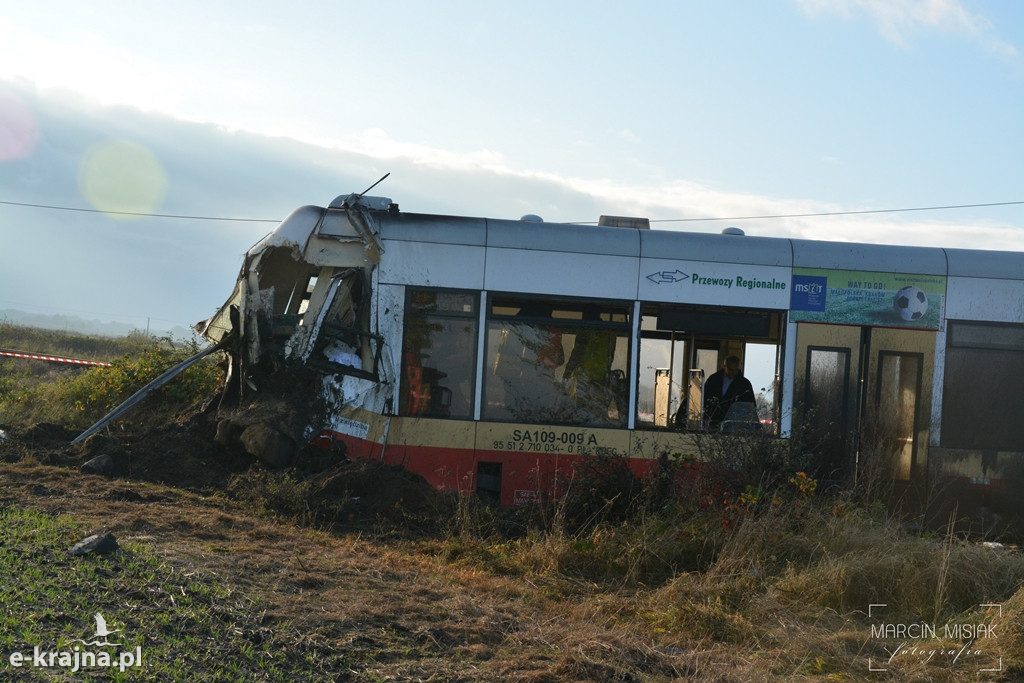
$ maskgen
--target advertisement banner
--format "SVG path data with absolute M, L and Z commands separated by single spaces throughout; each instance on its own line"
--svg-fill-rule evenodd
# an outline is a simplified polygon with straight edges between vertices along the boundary
M 790 319 L 799 322 L 815 322 L 869 326 L 938 329 L 946 290 L 946 276 L 803 268 L 794 268 L 791 292 Z

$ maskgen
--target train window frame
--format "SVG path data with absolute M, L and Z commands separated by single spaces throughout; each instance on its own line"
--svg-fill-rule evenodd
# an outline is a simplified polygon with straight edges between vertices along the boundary
M 492 421 L 626 429 L 629 425 L 629 389 L 634 373 L 631 360 L 633 301 L 592 299 L 489 292 L 485 317 L 484 369 L 481 420 Z
M 775 356 L 770 382 L 763 387 L 755 386 L 759 418 L 765 418 L 765 429 L 777 435 L 782 399 L 777 386 L 781 370 L 782 353 L 785 348 L 786 310 L 653 301 L 641 301 L 640 306 L 636 428 L 645 430 L 702 431 L 706 428 L 703 417 L 703 387 L 708 377 L 719 370 L 722 362 L 729 355 L 740 355 L 744 376 L 749 378 L 749 347 L 772 347 Z M 668 369 L 667 388 L 659 392 L 657 374 Z M 668 354 L 667 368 L 657 368 L 647 364 Z M 711 365 L 701 362 L 701 355 L 709 350 L 717 356 Z M 655 369 L 655 384 L 644 383 L 650 369 Z M 658 343 L 666 345 L 667 350 L 649 351 Z
M 398 414 L 407 417 L 422 417 L 443 419 L 472 420 L 474 416 L 477 379 L 480 291 L 424 287 L 407 287 L 405 293 Z M 469 328 L 470 334 L 461 344 L 438 345 L 432 342 L 430 332 L 441 332 L 444 338 L 457 327 Z M 413 350 L 411 344 L 417 342 L 416 326 L 422 324 L 429 336 Z M 423 361 L 434 356 L 435 350 L 438 354 L 437 366 L 426 366 Z M 424 297 L 423 303 L 417 307 L 416 297 Z M 418 363 L 411 362 L 414 354 Z

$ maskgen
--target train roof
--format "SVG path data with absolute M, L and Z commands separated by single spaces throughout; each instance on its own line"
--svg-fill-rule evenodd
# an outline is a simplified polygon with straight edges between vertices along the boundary
M 285 236 L 293 243 L 300 232 L 337 235 L 346 231 L 336 227 L 327 233 L 321 227 L 342 218 L 334 210 L 356 210 L 369 219 L 370 227 L 385 244 L 389 241 L 460 245 L 474 247 L 664 259 L 786 267 L 1024 280 L 1024 252 L 1003 252 L 955 248 L 905 246 L 718 233 L 706 233 L 583 224 L 543 222 L 533 215 L 517 220 L 401 212 L 389 198 L 351 195 L 339 197 L 327 207 L 300 206 L 267 239 L 273 241 L 273 235 Z M 315 215 L 321 218 L 311 232 L 309 217 Z

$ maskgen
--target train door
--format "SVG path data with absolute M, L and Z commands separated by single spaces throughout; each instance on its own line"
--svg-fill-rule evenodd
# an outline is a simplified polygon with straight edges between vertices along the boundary
M 828 482 L 850 481 L 855 477 L 872 477 L 879 483 L 909 484 L 920 479 L 926 457 L 935 336 L 934 331 L 799 323 L 795 375 L 798 421 L 815 457 L 816 476 Z
M 855 460 L 855 428 L 860 405 L 861 327 L 800 323 L 797 327 L 797 351 L 794 370 L 797 418 L 796 422 L 814 457 L 815 477 L 827 482 L 836 482 L 852 474 Z
M 869 327 L 865 396 L 866 407 L 863 412 L 858 476 L 879 476 L 896 484 L 898 491 L 913 483 L 922 483 L 927 455 L 934 359 L 935 331 Z

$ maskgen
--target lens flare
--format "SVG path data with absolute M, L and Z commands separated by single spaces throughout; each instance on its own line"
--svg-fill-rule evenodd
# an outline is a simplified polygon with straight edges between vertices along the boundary
M 82 195 L 97 209 L 108 212 L 149 213 L 159 206 L 165 195 L 167 183 L 164 171 L 157 157 L 143 146 L 129 141 L 118 140 L 101 143 L 90 148 L 84 155 L 79 174 L 79 188 Z M 115 216 L 123 219 L 130 216 Z
M 39 133 L 38 126 L 31 110 L 22 102 L 11 94 L 0 92 L 0 162 L 14 161 L 29 156 L 35 147 Z

